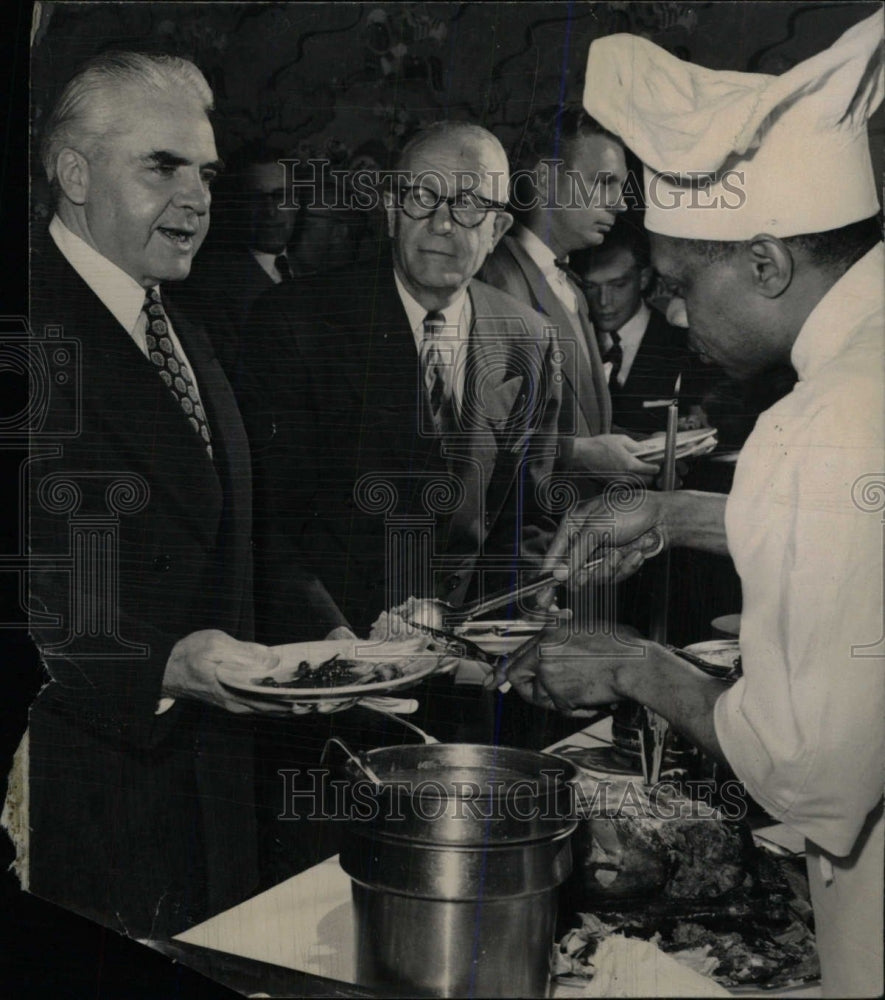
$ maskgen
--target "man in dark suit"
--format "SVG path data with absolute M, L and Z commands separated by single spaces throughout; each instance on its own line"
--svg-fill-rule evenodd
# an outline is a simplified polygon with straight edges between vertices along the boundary
M 251 145 L 238 151 L 224 179 L 230 181 L 228 196 L 224 202 L 223 227 L 196 262 L 189 277 L 182 285 L 177 297 L 182 308 L 209 325 L 216 353 L 229 380 L 236 386 L 237 373 L 236 366 L 241 332 L 251 305 L 259 296 L 276 285 L 292 279 L 296 269 L 287 251 L 299 212 L 296 205 L 286 203 L 286 164 L 279 162 L 284 154 L 258 145 Z
M 255 884 L 255 842 L 251 737 L 240 721 L 255 708 L 220 685 L 215 672 L 220 664 L 252 677 L 277 661 L 266 648 L 252 643 L 252 598 L 250 454 L 236 403 L 205 335 L 165 301 L 166 284 L 184 279 L 208 228 L 209 188 L 218 160 L 208 114 L 213 96 L 199 69 L 181 58 L 110 52 L 91 60 L 67 85 L 45 127 L 41 156 L 57 200 L 56 216 L 32 253 L 31 319 L 36 352 L 52 360 L 48 407 L 58 435 L 35 440 L 29 467 L 30 612 L 32 633 L 50 678 L 31 709 L 29 733 L 30 842 L 28 879 L 31 891 L 134 936 L 168 935 L 244 897 Z
M 635 434 L 649 434 L 666 428 L 666 408 L 644 408 L 643 402 L 672 397 L 678 375 L 683 374 L 680 396 L 682 416 L 689 416 L 691 408 L 699 406 L 705 389 L 711 387 L 719 369 L 705 369 L 696 356 L 688 349 L 685 328 L 671 325 L 659 310 L 646 304 L 644 297 L 653 278 L 648 240 L 644 232 L 621 219 L 601 245 L 577 252 L 571 257 L 571 267 L 581 279 L 603 360 L 612 403 L 612 420 L 618 426 Z
M 635 443 L 625 434 L 612 433 L 612 412 L 601 357 L 583 296 L 569 271 L 569 254 L 583 247 L 600 244 L 624 208 L 622 189 L 627 177 L 623 146 L 579 107 L 555 107 L 536 114 L 513 158 L 520 170 L 515 174 L 510 206 L 520 219 L 483 266 L 481 278 L 531 307 L 555 328 L 562 347 L 575 362 L 566 366 L 561 429 L 567 443 L 558 468 L 589 475 L 594 481 L 583 483 L 583 492 L 599 490 L 599 480 L 625 472 L 650 478 L 658 468 L 633 456 Z
M 512 221 L 505 210 L 508 170 L 506 155 L 494 136 L 475 125 L 440 123 L 419 134 L 404 150 L 398 173 L 403 180 L 384 198 L 393 258 L 350 272 L 290 289 L 275 288 L 256 304 L 248 334 L 253 386 L 252 425 L 263 529 L 257 533 L 262 595 L 275 610 L 267 635 L 275 639 L 301 601 L 287 580 L 286 566 L 302 552 L 355 630 L 367 630 L 382 611 L 412 596 L 442 598 L 456 605 L 480 587 L 507 580 L 545 549 L 553 523 L 543 510 L 545 477 L 550 473 L 556 448 L 559 390 L 552 340 L 544 337 L 535 314 L 510 297 L 472 278 Z

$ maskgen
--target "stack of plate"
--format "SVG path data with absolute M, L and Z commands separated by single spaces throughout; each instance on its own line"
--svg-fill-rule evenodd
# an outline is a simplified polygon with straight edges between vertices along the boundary
M 713 428 L 700 428 L 678 432 L 676 440 L 676 460 L 708 454 L 713 450 L 717 443 L 717 430 Z M 639 442 L 642 447 L 634 452 L 635 457 L 651 462 L 659 462 L 664 458 L 666 435 L 662 430 Z

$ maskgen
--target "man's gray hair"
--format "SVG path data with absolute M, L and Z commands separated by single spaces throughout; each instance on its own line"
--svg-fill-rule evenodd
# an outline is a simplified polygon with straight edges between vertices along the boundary
M 92 153 L 113 129 L 113 109 L 108 97 L 126 85 L 136 87 L 149 94 L 180 100 L 183 92 L 192 96 L 206 112 L 212 110 L 214 103 L 212 90 L 200 70 L 191 61 L 172 55 L 113 50 L 101 54 L 88 61 L 65 86 L 46 123 L 41 143 L 41 159 L 49 182 L 54 183 L 58 155 L 63 148 L 70 147 L 84 153 Z

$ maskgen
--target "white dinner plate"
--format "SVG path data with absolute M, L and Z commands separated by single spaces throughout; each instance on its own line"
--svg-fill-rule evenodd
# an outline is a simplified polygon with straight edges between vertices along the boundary
M 718 639 L 695 643 L 684 647 L 686 652 L 690 653 L 714 667 L 718 668 L 718 670 L 725 679 L 735 679 L 740 676 L 740 667 L 735 665 L 740 656 L 740 647 L 738 639 Z
M 450 654 L 426 647 L 428 642 L 423 638 L 419 640 L 389 641 L 382 643 L 349 639 L 297 643 L 271 647 L 280 657 L 280 663 L 271 670 L 243 675 L 242 671 L 222 666 L 217 669 L 218 680 L 228 688 L 248 697 L 301 702 L 353 699 L 409 687 L 446 666 L 445 661 L 454 662 Z M 393 664 L 404 672 L 401 677 L 357 683 L 311 687 L 284 684 L 304 660 L 315 668 L 336 655 L 361 667 L 376 664 Z M 262 684 L 262 678 L 275 678 L 277 686 Z
M 716 428 L 702 428 L 677 432 L 676 441 L 676 455 L 677 459 L 688 457 L 712 450 L 715 446 L 717 432 Z M 665 451 L 666 433 L 662 431 L 654 434 L 640 442 L 641 448 L 633 453 L 635 457 L 646 460 L 657 461 L 664 457 Z

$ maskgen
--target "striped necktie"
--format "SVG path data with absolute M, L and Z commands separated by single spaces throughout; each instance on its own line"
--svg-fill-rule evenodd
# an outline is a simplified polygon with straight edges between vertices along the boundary
M 158 287 L 153 286 L 147 290 L 143 309 L 147 317 L 146 343 L 150 359 L 157 368 L 161 379 L 181 406 L 189 421 L 204 443 L 209 457 L 213 457 L 210 430 L 197 388 L 180 352 L 176 348 L 169 334 L 169 322 L 162 304 Z
M 445 327 L 445 318 L 442 312 L 433 309 L 425 315 L 423 322 L 424 342 L 423 351 L 424 377 L 434 424 L 437 430 L 442 430 L 442 413 L 447 394 L 444 359 L 438 341 Z

